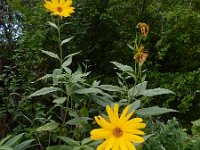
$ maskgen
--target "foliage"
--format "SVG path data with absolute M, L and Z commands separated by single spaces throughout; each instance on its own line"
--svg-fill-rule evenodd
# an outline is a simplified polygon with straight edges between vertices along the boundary
M 191 111 L 191 114 L 195 112 L 197 118 L 196 110 L 198 109 L 198 91 L 196 90 L 200 89 L 200 84 L 199 86 L 200 77 L 199 79 L 200 74 L 200 70 L 198 68 L 198 70 L 186 73 L 165 73 L 151 72 L 147 72 L 149 73 L 148 80 L 153 81 L 149 84 L 150 88 L 159 87 L 157 86 L 161 85 L 165 88 L 169 89 L 175 92 L 177 94 L 167 96 L 165 100 L 163 102 L 163 97 L 157 98 L 156 100 L 152 99 L 147 101 L 147 103 L 151 103 L 159 105 L 162 105 L 166 107 L 171 107 L 180 111 L 183 112 Z M 193 110 L 190 109 L 193 107 Z M 160 80 L 159 81 L 159 82 L 156 81 Z
M 34 140 L 33 139 L 31 140 L 27 140 L 19 143 L 19 140 L 22 138 L 23 134 L 24 133 L 14 136 L 9 135 L 4 138 L 0 141 L 0 150 L 23 150 L 28 148 Z
M 199 137 L 193 137 L 187 134 L 186 131 L 187 130 L 182 129 L 178 121 L 174 118 L 171 120 L 167 120 L 169 121 L 165 124 L 161 122 L 157 121 L 156 122 L 150 121 L 148 122 L 150 123 L 149 126 L 151 127 L 149 131 L 150 132 L 154 134 L 145 144 L 144 146 L 144 150 L 149 150 L 147 149 L 156 150 L 166 150 L 170 149 L 179 150 L 198 150 L 200 145 L 200 141 Z
M 0 77 L 1 86 L 0 91 L 0 127 L 4 130 L 0 131 L 0 137 L 5 137 L 8 132 L 21 133 L 26 131 L 27 139 L 36 139 L 38 149 L 66 149 L 70 148 L 81 149 L 93 149 L 99 144 L 92 141 L 88 138 L 90 130 L 95 126 L 92 118 L 99 113 L 103 115 L 105 106 L 117 103 L 124 105 L 131 104 L 131 110 L 136 110 L 136 115 L 144 117 L 166 113 L 179 111 L 185 115 L 176 115 L 184 125 L 190 126 L 189 122 L 199 118 L 199 104 L 198 100 L 199 94 L 199 40 L 199 2 L 188 0 L 170 0 L 166 1 L 158 0 L 141 1 L 123 0 L 74 0 L 72 5 L 76 13 L 69 18 L 64 18 L 60 20 L 54 16 L 49 17 L 43 6 L 44 1 L 38 0 L 6 0 L 0 8 L 0 16 L 1 20 L 0 24 L 1 38 Z M 174 146 L 180 149 L 198 148 L 199 127 L 194 124 L 191 131 L 197 136 L 191 138 L 181 129 L 176 121 L 172 121 L 165 125 L 161 123 L 149 125 L 159 129 L 150 131 L 149 134 L 154 133 L 155 135 L 148 143 L 148 147 L 156 149 L 157 144 L 159 149 L 173 149 Z M 149 25 L 151 37 L 142 37 L 135 28 L 138 22 L 145 22 Z M 110 84 L 105 80 L 106 76 L 111 78 Z M 141 47 L 145 44 L 145 49 L 137 50 Z M 169 139 L 170 143 L 164 143 Z M 142 56 L 137 54 L 143 52 Z M 117 77 L 114 76 L 117 70 Z

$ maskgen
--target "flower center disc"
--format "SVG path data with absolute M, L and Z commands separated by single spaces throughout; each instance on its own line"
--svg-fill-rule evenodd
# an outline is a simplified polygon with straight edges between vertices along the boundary
M 57 7 L 57 11 L 61 13 L 63 10 L 61 7 Z
M 122 130 L 119 128 L 115 128 L 113 131 L 113 135 L 116 137 L 121 137 L 122 135 Z

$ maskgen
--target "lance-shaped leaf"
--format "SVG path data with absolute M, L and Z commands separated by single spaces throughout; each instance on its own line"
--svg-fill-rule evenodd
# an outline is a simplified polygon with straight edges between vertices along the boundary
M 59 104 L 63 104 L 66 100 L 68 98 L 64 97 L 60 97 L 58 98 L 54 100 L 53 99 L 53 103 Z
M 41 50 L 42 52 L 53 58 L 55 58 L 59 60 L 60 60 L 59 56 L 56 54 L 52 52 L 48 51 Z
M 140 100 L 136 100 L 136 101 L 131 104 L 130 103 L 130 108 L 128 112 L 130 113 L 131 112 L 134 110 L 137 110 L 141 105 L 141 101 Z
M 151 97 L 154 96 L 166 94 L 176 94 L 172 91 L 167 89 L 161 88 L 157 88 L 153 89 L 149 89 L 144 91 L 139 94 L 140 95 Z
M 99 89 L 95 88 L 84 88 L 76 90 L 74 92 L 79 94 L 83 94 L 94 93 L 103 93 L 103 91 Z
M 166 113 L 174 112 L 178 112 L 177 111 L 173 109 L 161 108 L 157 106 L 152 106 L 154 107 L 144 108 L 139 109 L 135 112 L 139 115 L 146 116 L 158 115 Z
M 71 125 L 75 125 L 83 123 L 87 123 L 88 120 L 92 120 L 90 118 L 86 117 L 81 117 L 73 119 L 72 119 L 66 122 L 66 124 Z
M 66 143 L 73 146 L 80 146 L 80 143 L 79 142 L 74 140 L 74 139 L 67 137 L 62 136 L 58 136 L 58 138 L 59 138 Z
M 132 46 L 128 44 L 127 45 L 131 50 L 135 50 L 136 49 Z
M 127 72 L 133 72 L 133 71 L 132 67 L 128 66 L 129 65 L 124 65 L 118 62 L 110 62 L 113 64 L 121 70 Z
M 5 145 L 10 146 L 14 145 L 24 134 L 23 132 L 22 134 L 20 134 L 16 136 L 13 137 L 6 142 Z
M 73 150 L 73 147 L 72 146 L 64 145 L 59 145 L 55 146 L 51 146 L 46 148 L 46 150 Z
M 64 68 L 68 66 L 72 63 L 72 56 L 70 56 L 62 65 L 63 69 Z
M 58 30 L 59 29 L 57 25 L 55 23 L 48 21 L 49 25 L 57 29 Z
M 45 87 L 35 92 L 28 97 L 33 97 L 47 94 L 53 92 L 60 90 L 62 90 L 60 88 L 56 87 Z
M 14 146 L 13 150 L 23 150 L 29 147 L 29 146 L 34 140 L 33 138 L 32 140 L 28 140 L 23 142 L 19 144 L 15 147 Z
M 122 89 L 120 87 L 111 85 L 102 85 L 98 86 L 100 89 L 108 91 L 120 91 Z
M 57 128 L 59 124 L 56 122 L 50 122 L 38 128 L 37 131 L 51 131 Z
M 68 59 L 66 58 L 72 57 L 80 53 L 82 51 L 78 51 L 80 52 L 73 53 L 66 56 L 63 60 Z
M 61 46 L 62 45 L 68 42 L 75 37 L 72 37 L 74 36 L 71 37 L 66 39 L 61 42 Z

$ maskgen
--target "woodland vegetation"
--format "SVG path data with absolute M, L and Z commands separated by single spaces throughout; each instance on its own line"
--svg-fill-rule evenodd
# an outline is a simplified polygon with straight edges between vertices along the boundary
M 119 114 L 123 115 L 122 110 L 130 106 L 127 116 L 133 111 L 135 112 L 132 118 L 142 118 L 137 134 L 143 137 L 145 141 L 133 142 L 136 150 L 200 150 L 200 41 L 200 0 L 73 0 L 72 5 L 66 8 L 74 7 L 68 15 L 55 14 L 45 6 L 49 2 L 63 2 L 57 10 L 65 8 L 64 1 L 68 2 L 72 0 L 55 0 L 50 1 L 36 0 L 0 0 L 0 150 L 21 150 L 25 149 L 42 150 L 96 150 L 107 149 L 119 150 L 114 145 L 109 148 L 109 144 L 104 148 L 97 147 L 105 140 L 96 140 L 94 134 L 96 132 L 95 128 L 99 128 L 98 117 L 93 118 L 100 115 L 112 124 L 112 117 L 110 109 L 115 112 L 119 104 Z

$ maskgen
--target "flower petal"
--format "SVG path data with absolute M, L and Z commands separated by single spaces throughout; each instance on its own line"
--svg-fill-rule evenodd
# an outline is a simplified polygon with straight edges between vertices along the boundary
M 125 142 L 124 141 L 122 137 L 119 141 L 120 149 L 123 150 L 128 150 L 128 149 Z
M 127 122 L 126 115 L 130 107 L 130 105 L 128 105 L 123 111 L 119 119 L 117 124 L 119 125 L 117 126 L 121 126 Z
M 125 142 L 128 148 L 128 150 L 136 150 L 135 145 L 134 147 L 133 143 L 129 142 L 131 141 L 125 140 Z
M 109 150 L 112 149 L 114 142 L 115 144 L 116 138 L 112 137 L 108 139 L 107 138 L 107 143 L 108 143 L 105 149 L 105 150 Z
M 44 7 L 50 11 L 52 12 L 56 11 L 56 7 L 50 2 L 49 1 L 45 1 Z
M 91 136 L 91 139 L 95 140 L 106 139 L 111 136 L 112 136 L 112 135 L 111 131 L 110 131 L 103 129 L 94 129 L 90 132 Z
M 68 7 L 72 5 L 72 0 L 67 0 L 64 5 L 63 7 Z
M 145 133 L 143 131 L 132 128 L 126 128 L 126 126 L 123 130 L 124 132 L 134 134 L 140 135 L 144 135 Z
M 110 121 L 112 125 L 116 125 L 118 120 L 118 117 L 116 115 L 116 110 L 118 113 L 118 106 L 116 103 L 114 106 L 114 112 L 109 105 L 106 106 L 106 110 L 109 117 Z
M 124 125 L 126 128 L 127 129 L 132 129 L 130 128 L 135 129 L 142 129 L 146 127 L 146 124 L 144 123 L 133 123 L 129 122 L 131 123 L 127 123 Z M 128 125 L 127 126 L 127 124 L 128 124 Z
M 70 16 L 71 13 L 74 13 L 74 8 L 73 7 L 69 7 L 69 8 L 63 10 L 62 15 L 66 17 L 69 16 Z
M 58 0 L 52 0 L 52 5 L 53 3 L 56 7 L 60 5 L 59 4 Z
M 113 144 L 113 149 L 111 150 L 119 150 L 119 141 L 120 140 L 116 139 L 114 145 Z
M 127 140 L 135 143 L 140 143 L 144 142 L 144 139 L 142 137 L 135 135 L 134 135 L 130 133 L 124 133 L 123 137 Z
M 97 150 L 105 150 L 105 148 L 107 145 L 107 141 L 105 141 L 97 147 Z
M 101 127 L 106 129 L 111 130 L 113 129 L 112 125 L 103 118 L 100 116 L 96 117 L 94 117 L 96 121 Z

